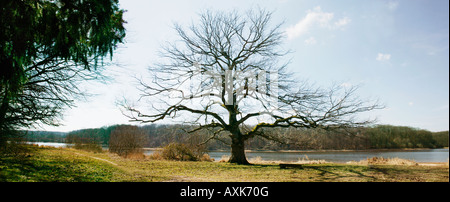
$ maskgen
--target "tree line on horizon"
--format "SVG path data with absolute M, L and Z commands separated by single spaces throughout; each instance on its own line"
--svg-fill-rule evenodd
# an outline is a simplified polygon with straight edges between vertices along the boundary
M 317 129 L 287 128 L 277 128 L 264 131 L 277 139 L 268 140 L 263 138 L 255 138 L 245 144 L 247 149 L 254 150 L 301 150 L 352 149 L 358 150 L 365 149 L 389 149 L 412 148 L 439 148 L 448 147 L 448 143 L 449 131 L 436 132 L 404 126 L 376 125 L 376 126 L 356 128 L 344 131 L 329 131 Z M 229 150 L 230 144 L 225 137 L 229 134 L 224 133 L 214 139 L 207 141 L 211 136 L 211 131 L 205 130 L 189 134 L 187 132 L 195 126 L 185 125 L 171 125 L 151 124 L 138 127 L 129 125 L 135 131 L 144 134 L 146 138 L 143 147 L 154 148 L 160 148 L 174 142 L 192 145 L 205 145 L 208 150 Z M 122 124 L 98 128 L 77 130 L 66 133 L 39 131 L 24 131 L 26 141 L 35 142 L 95 143 L 101 145 L 109 145 L 110 137 L 111 133 Z

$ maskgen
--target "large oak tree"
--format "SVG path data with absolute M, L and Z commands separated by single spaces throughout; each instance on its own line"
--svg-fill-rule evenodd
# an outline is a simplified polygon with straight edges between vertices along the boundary
M 209 139 L 217 138 L 220 133 L 227 133 L 231 141 L 231 156 L 229 162 L 241 164 L 248 164 L 245 154 L 245 140 L 258 136 L 271 140 L 279 140 L 279 138 L 263 132 L 266 128 L 285 127 L 322 128 L 326 129 L 349 128 L 364 125 L 371 121 L 358 119 L 356 115 L 361 112 L 365 112 L 378 108 L 377 104 L 364 101 L 354 95 L 356 88 L 346 88 L 337 84 L 329 89 L 316 88 L 293 77 L 287 70 L 287 63 L 282 63 L 282 59 L 288 52 L 282 50 L 281 44 L 285 35 L 281 30 L 281 25 L 271 25 L 271 13 L 264 10 L 251 10 L 243 14 L 236 12 L 214 12 L 208 11 L 200 15 L 200 20 L 187 28 L 175 24 L 175 29 L 179 37 L 178 41 L 163 46 L 161 62 L 150 67 L 151 83 L 140 79 L 140 87 L 142 94 L 141 101 L 149 97 L 150 111 L 124 103 L 124 114 L 134 121 L 145 123 L 171 118 L 181 118 L 198 127 L 190 132 L 206 129 L 214 131 Z

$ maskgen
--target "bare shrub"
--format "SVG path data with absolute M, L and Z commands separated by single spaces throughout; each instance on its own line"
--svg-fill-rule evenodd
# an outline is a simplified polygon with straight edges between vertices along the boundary
M 229 155 L 222 155 L 221 160 L 220 158 L 219 162 L 228 162 L 230 157 Z
M 136 126 L 124 125 L 116 127 L 110 134 L 109 147 L 109 152 L 116 153 L 120 156 L 128 158 L 140 156 L 143 156 L 143 148 L 147 141 L 147 137 L 144 131 Z
M 212 160 L 202 147 L 198 147 L 181 143 L 171 143 L 166 146 L 160 151 L 158 151 L 152 154 L 150 158 L 155 159 L 175 160 L 180 161 L 212 161 Z
M 155 160 L 164 160 L 164 159 L 160 151 L 155 151 L 157 152 L 154 152 L 146 157 L 148 157 L 148 159 Z
M 210 161 L 211 162 L 215 160 L 215 159 L 212 158 L 208 155 L 210 154 L 206 154 L 206 153 L 202 155 L 199 160 L 202 161 Z
M 305 157 L 299 158 L 297 162 L 294 163 L 299 164 L 323 164 L 330 163 L 324 160 L 310 160 L 308 156 L 307 155 L 303 156 Z
M 370 158 L 365 159 L 367 160 L 362 160 L 358 162 L 352 161 L 347 163 L 349 163 L 349 164 L 368 165 L 417 165 L 419 164 L 414 161 L 405 159 L 397 158 L 391 158 L 377 157 L 374 157 Z

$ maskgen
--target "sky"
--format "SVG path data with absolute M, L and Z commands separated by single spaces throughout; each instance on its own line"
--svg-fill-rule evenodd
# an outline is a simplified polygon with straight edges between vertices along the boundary
M 120 7 L 126 10 L 125 16 L 127 34 L 124 44 L 120 45 L 114 54 L 112 64 L 106 67 L 104 73 L 112 79 L 107 83 L 82 83 L 91 95 L 85 100 L 77 100 L 76 106 L 65 111 L 61 127 L 42 126 L 44 130 L 65 132 L 79 129 L 100 127 L 118 124 L 128 124 L 129 120 L 122 114 L 117 103 L 124 99 L 137 100 L 139 93 L 135 77 L 144 78 L 148 75 L 148 67 L 160 60 L 158 53 L 163 43 L 177 40 L 174 23 L 186 26 L 196 22 L 199 14 L 206 10 L 237 11 L 244 12 L 252 8 L 262 8 L 273 12 L 271 23 L 276 24 L 283 23 L 280 29 L 286 34 L 282 45 L 284 49 L 293 51 L 285 57 L 291 61 L 288 67 L 298 78 L 305 79 L 317 85 L 326 87 L 334 83 L 339 83 L 344 86 L 360 86 L 357 94 L 362 98 L 377 99 L 386 107 L 363 115 L 378 119 L 377 124 L 386 124 L 412 127 L 434 131 L 449 130 L 449 0 L 373 0 L 369 1 L 345 0 L 253 0 L 229 0 L 225 1 L 203 0 L 176 1 L 172 0 L 159 1 L 149 0 L 119 0 Z

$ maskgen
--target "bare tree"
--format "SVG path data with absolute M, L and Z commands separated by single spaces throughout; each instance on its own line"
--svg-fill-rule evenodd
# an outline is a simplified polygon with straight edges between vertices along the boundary
M 142 153 L 144 145 L 147 143 L 147 137 L 144 131 L 136 126 L 122 125 L 117 127 L 110 133 L 109 148 L 110 151 L 116 153 L 121 156 L 126 157 L 129 155 Z
M 289 53 L 280 47 L 284 37 L 279 24 L 270 28 L 271 13 L 264 10 L 250 10 L 244 15 L 234 12 L 229 13 L 208 11 L 201 15 L 198 24 L 193 24 L 187 29 L 175 23 L 175 28 L 181 40 L 163 47 L 162 56 L 165 61 L 149 68 L 153 80 L 149 84 L 139 79 L 142 93 L 141 99 L 151 98 L 151 110 L 147 113 L 125 102 L 123 113 L 133 121 L 145 123 L 158 121 L 169 118 L 177 120 L 180 116 L 187 122 L 199 126 L 189 132 L 206 129 L 214 131 L 208 140 L 216 139 L 222 131 L 228 133 L 231 140 L 231 156 L 229 162 L 241 164 L 249 164 L 245 156 L 244 145 L 245 141 L 256 136 L 260 136 L 269 140 L 282 141 L 281 138 L 264 133 L 264 128 L 282 127 L 323 128 L 327 129 L 360 126 L 370 122 L 366 120 L 357 120 L 356 114 L 376 109 L 378 105 L 363 101 L 354 96 L 356 88 L 347 89 L 337 85 L 328 90 L 316 88 L 294 79 L 286 69 L 288 63 L 282 63 L 279 59 Z

